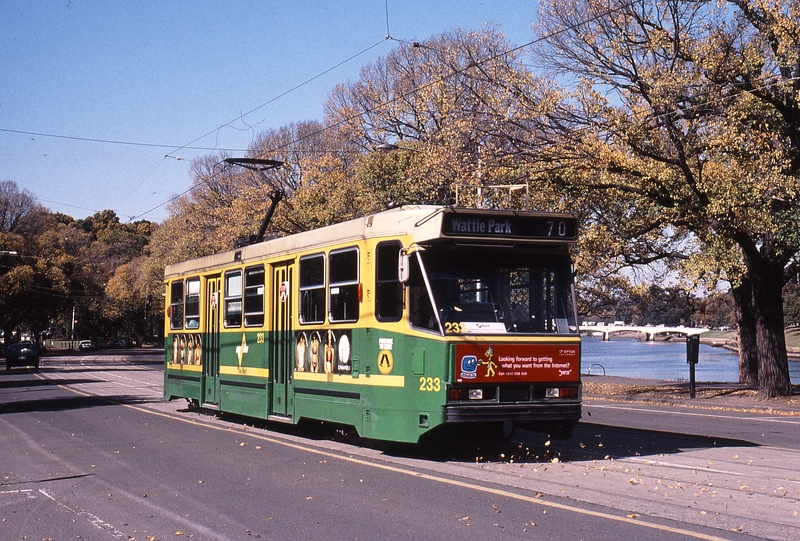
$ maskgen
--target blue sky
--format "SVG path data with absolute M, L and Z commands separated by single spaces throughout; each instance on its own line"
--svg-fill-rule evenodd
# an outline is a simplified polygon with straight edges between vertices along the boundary
M 219 149 L 238 149 L 241 155 L 259 132 L 300 121 L 323 118 L 323 106 L 334 84 L 357 80 L 360 67 L 389 53 L 398 43 L 385 36 L 406 41 L 423 40 L 455 28 L 478 29 L 484 23 L 497 25 L 514 46 L 530 42 L 537 3 L 523 0 L 454 0 L 224 1 L 5 0 L 0 23 L 0 180 L 11 180 L 32 193 L 45 207 L 80 219 L 102 209 L 114 209 L 123 221 L 144 218 L 160 222 L 167 216 L 163 203 L 192 186 L 188 170 L 192 159 Z M 306 84 L 311 79 L 365 50 L 362 54 Z M 177 148 L 187 145 L 204 149 Z

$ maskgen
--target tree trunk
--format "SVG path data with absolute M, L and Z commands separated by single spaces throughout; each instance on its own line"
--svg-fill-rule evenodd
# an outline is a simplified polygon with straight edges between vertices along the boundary
M 749 277 L 745 276 L 739 285 L 733 287 L 731 291 L 734 300 L 735 314 L 737 326 L 737 338 L 739 353 L 739 383 L 750 385 L 758 385 L 758 353 L 756 339 L 756 325 L 752 303 L 752 287 Z
M 768 235 L 760 241 L 759 247 L 749 239 L 745 242 L 739 242 L 751 282 L 752 290 L 752 303 L 756 332 L 756 343 L 758 354 L 758 372 L 759 394 L 766 398 L 781 396 L 790 396 L 792 392 L 785 341 L 782 294 L 784 261 L 775 254 L 774 238 Z

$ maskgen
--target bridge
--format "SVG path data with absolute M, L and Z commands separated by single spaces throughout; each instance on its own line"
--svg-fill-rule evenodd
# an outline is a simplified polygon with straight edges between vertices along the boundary
M 645 341 L 653 341 L 657 335 L 665 335 L 665 340 L 672 336 L 690 336 L 699 335 L 709 331 L 709 329 L 703 328 L 695 328 L 682 326 L 670 327 L 661 325 L 657 326 L 648 325 L 642 326 L 616 325 L 580 325 L 579 329 L 581 333 L 602 333 L 603 337 L 603 341 L 608 341 L 611 334 L 637 332 L 645 335 Z

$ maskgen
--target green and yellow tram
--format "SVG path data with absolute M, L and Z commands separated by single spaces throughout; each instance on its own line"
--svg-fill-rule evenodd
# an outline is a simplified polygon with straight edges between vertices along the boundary
M 183 398 L 203 408 L 290 423 L 315 420 L 353 428 L 362 438 L 415 443 L 424 435 L 456 427 L 484 429 L 520 427 L 566 438 L 581 416 L 580 339 L 577 330 L 572 268 L 568 248 L 577 239 L 577 219 L 566 214 L 424 206 L 405 206 L 373 215 L 168 266 L 165 271 L 166 297 L 164 394 L 166 399 Z

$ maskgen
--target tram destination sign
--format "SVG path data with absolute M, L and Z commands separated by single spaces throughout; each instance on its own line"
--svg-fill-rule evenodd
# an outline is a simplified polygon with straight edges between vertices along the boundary
M 577 221 L 575 217 L 560 215 L 549 216 L 545 215 L 533 216 L 467 213 L 456 213 L 445 213 L 442 223 L 442 234 L 448 236 L 460 236 L 494 238 L 510 238 L 572 240 L 577 239 Z

